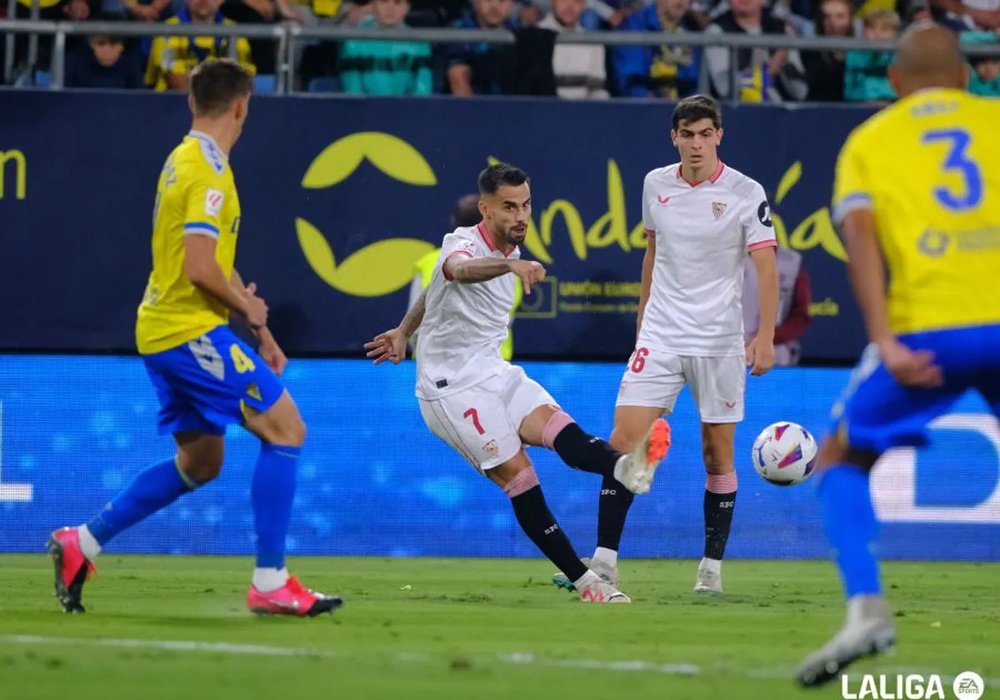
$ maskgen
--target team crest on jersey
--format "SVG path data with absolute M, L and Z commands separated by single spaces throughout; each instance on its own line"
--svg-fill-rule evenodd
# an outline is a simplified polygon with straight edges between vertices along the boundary
M 712 212 L 715 220 L 719 220 L 724 214 L 727 206 L 726 203 L 720 202 L 712 202 Z
M 499 458 L 499 449 L 496 440 L 491 439 L 483 446 L 482 450 L 488 457 L 495 458 Z
M 211 216 L 219 216 L 224 199 L 224 195 L 221 191 L 213 189 L 208 189 L 206 193 L 205 208 L 205 213 Z

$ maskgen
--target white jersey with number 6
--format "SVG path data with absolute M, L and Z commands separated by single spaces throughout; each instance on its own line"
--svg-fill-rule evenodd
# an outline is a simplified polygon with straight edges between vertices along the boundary
M 655 255 L 651 292 L 644 313 L 637 346 L 681 356 L 720 357 L 744 354 L 742 310 L 743 258 L 758 247 L 777 246 L 765 192 L 759 183 L 720 162 L 718 168 L 709 179 L 694 186 L 682 178 L 679 162 L 647 173 L 643 188 L 643 220 L 647 235 L 655 237 Z

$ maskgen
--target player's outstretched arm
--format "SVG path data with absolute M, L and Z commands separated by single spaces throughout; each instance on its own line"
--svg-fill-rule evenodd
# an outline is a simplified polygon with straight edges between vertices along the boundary
M 934 354 L 929 351 L 914 351 L 897 341 L 889 326 L 886 304 L 885 262 L 877 239 L 874 215 L 870 209 L 855 209 L 847 213 L 843 222 L 843 235 L 848 256 L 848 272 L 864 321 L 870 341 L 876 345 L 887 370 L 903 385 L 925 387 L 940 386 L 943 380 L 940 366 L 934 364 Z
M 427 290 L 425 289 L 409 309 L 398 327 L 379 334 L 371 341 L 365 344 L 366 356 L 373 359 L 374 364 L 378 365 L 388 360 L 397 365 L 405 358 L 407 342 L 420 326 L 426 309 L 426 300 Z
M 198 235 L 184 235 L 185 252 L 184 273 L 193 285 L 230 309 L 245 316 L 251 327 L 256 330 L 266 325 L 267 319 L 267 307 L 263 300 L 258 297 L 239 293 L 230 283 L 219 266 L 215 256 L 216 240 L 210 236 Z
M 443 271 L 447 280 L 466 284 L 487 281 L 511 272 L 521 279 L 526 294 L 530 294 L 532 285 L 544 280 L 546 275 L 545 269 L 539 262 L 516 259 L 512 260 L 502 260 L 494 258 L 469 258 L 456 255 L 446 259 L 443 265 Z

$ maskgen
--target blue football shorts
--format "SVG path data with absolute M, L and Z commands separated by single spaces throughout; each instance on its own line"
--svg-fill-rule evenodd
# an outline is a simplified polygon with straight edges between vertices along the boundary
M 880 453 L 897 446 L 922 446 L 928 442 L 928 424 L 946 413 L 966 391 L 976 390 L 985 398 L 996 416 L 1000 416 L 1000 324 L 904 334 L 898 337 L 899 341 L 914 350 L 929 350 L 935 354 L 935 363 L 942 367 L 943 383 L 941 387 L 927 388 L 907 387 L 899 384 L 881 363 L 877 350 L 873 345 L 867 348 L 852 375 L 847 388 L 833 410 L 834 429 L 846 445 L 852 448 Z
M 228 424 L 244 422 L 246 406 L 263 413 L 276 403 L 284 391 L 283 385 L 263 359 L 226 326 L 220 326 L 196 339 L 166 351 L 143 356 L 147 371 L 156 390 L 161 407 L 158 414 L 158 431 L 162 434 L 189 432 L 223 435 Z

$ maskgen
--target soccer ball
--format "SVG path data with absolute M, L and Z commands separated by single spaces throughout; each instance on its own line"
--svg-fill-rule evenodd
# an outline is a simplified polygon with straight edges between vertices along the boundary
M 757 437 L 752 448 L 752 462 L 757 472 L 766 482 L 781 486 L 790 486 L 800 483 L 809 477 L 817 463 L 818 447 L 812 435 L 800 425 L 786 421 L 772 424 L 765 428 Z

